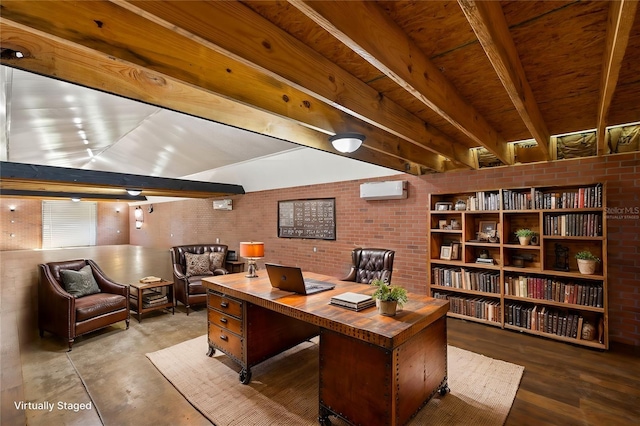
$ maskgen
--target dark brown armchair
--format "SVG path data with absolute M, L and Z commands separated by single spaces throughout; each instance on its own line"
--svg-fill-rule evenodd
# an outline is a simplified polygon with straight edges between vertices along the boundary
M 176 305 L 178 301 L 182 302 L 185 306 L 187 315 L 189 315 L 189 310 L 192 305 L 206 303 L 206 290 L 202 285 L 202 278 L 213 275 L 223 275 L 229 273 L 224 267 L 228 246 L 220 244 L 196 244 L 194 245 L 185 245 L 172 247 L 170 250 L 173 266 L 173 270 Z M 216 258 L 221 261 L 217 264 L 210 264 L 209 270 L 204 273 L 189 273 L 187 265 L 186 253 L 204 255 L 202 254 L 220 253 Z
M 341 280 L 370 284 L 373 279 L 380 279 L 387 283 L 391 281 L 395 251 L 386 249 L 372 248 L 355 248 L 352 253 L 352 265 L 349 274 Z
M 39 265 L 40 273 L 38 296 L 38 322 L 40 338 L 46 331 L 67 339 L 70 352 L 76 337 L 111 325 L 120 321 L 125 320 L 127 330 L 130 322 L 129 301 L 129 287 L 115 282 L 108 278 L 93 260 L 78 259 L 69 261 L 48 263 Z M 100 292 L 79 297 L 74 296 L 65 290 L 61 270 L 79 271 L 88 265 L 99 288 Z

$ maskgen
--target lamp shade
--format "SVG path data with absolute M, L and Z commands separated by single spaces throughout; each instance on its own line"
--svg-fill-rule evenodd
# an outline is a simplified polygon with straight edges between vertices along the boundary
M 350 153 L 356 151 L 362 144 L 365 139 L 364 135 L 357 133 L 343 133 L 341 134 L 337 134 L 329 138 L 329 140 L 337 151 L 344 153 Z
M 264 257 L 264 242 L 240 242 L 240 256 L 246 258 L 260 258 Z
M 140 221 L 141 223 L 144 219 L 144 217 L 143 210 L 140 208 L 142 207 L 138 207 L 134 210 L 134 214 L 136 221 Z

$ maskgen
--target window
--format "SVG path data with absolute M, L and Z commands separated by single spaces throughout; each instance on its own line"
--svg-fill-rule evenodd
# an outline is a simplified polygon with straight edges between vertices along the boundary
M 42 225 L 42 248 L 53 248 L 83 246 L 96 246 L 97 220 L 97 202 L 76 202 L 66 201 L 43 201 L 42 206 L 42 212 L 43 216 Z

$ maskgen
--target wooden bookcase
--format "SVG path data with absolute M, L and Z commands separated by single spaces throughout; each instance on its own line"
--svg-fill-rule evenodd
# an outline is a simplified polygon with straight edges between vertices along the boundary
M 427 232 L 429 248 L 427 258 L 429 295 L 447 299 L 451 302 L 449 316 L 599 349 L 608 349 L 607 254 L 606 187 L 603 183 L 580 185 L 493 189 L 486 191 L 430 195 Z M 579 273 L 575 253 L 588 250 L 601 259 L 594 274 L 586 275 Z M 520 245 L 514 231 L 523 228 L 532 229 L 537 235 L 537 241 L 530 245 Z

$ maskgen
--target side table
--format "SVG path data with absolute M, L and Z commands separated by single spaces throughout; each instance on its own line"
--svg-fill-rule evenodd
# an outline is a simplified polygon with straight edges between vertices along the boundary
M 175 291 L 173 281 L 160 280 L 162 281 L 147 283 L 134 283 L 130 284 L 130 309 L 136 313 L 137 315 L 138 322 L 141 322 L 141 314 L 162 309 L 167 309 L 171 308 L 173 315 L 175 312 L 174 302 L 175 298 Z M 161 293 L 167 297 L 166 303 L 151 304 L 146 307 L 144 305 L 144 295 L 154 294 L 150 292 Z
M 231 273 L 239 273 L 244 272 L 245 264 L 245 262 L 241 261 L 226 261 L 225 264 L 226 269 Z

